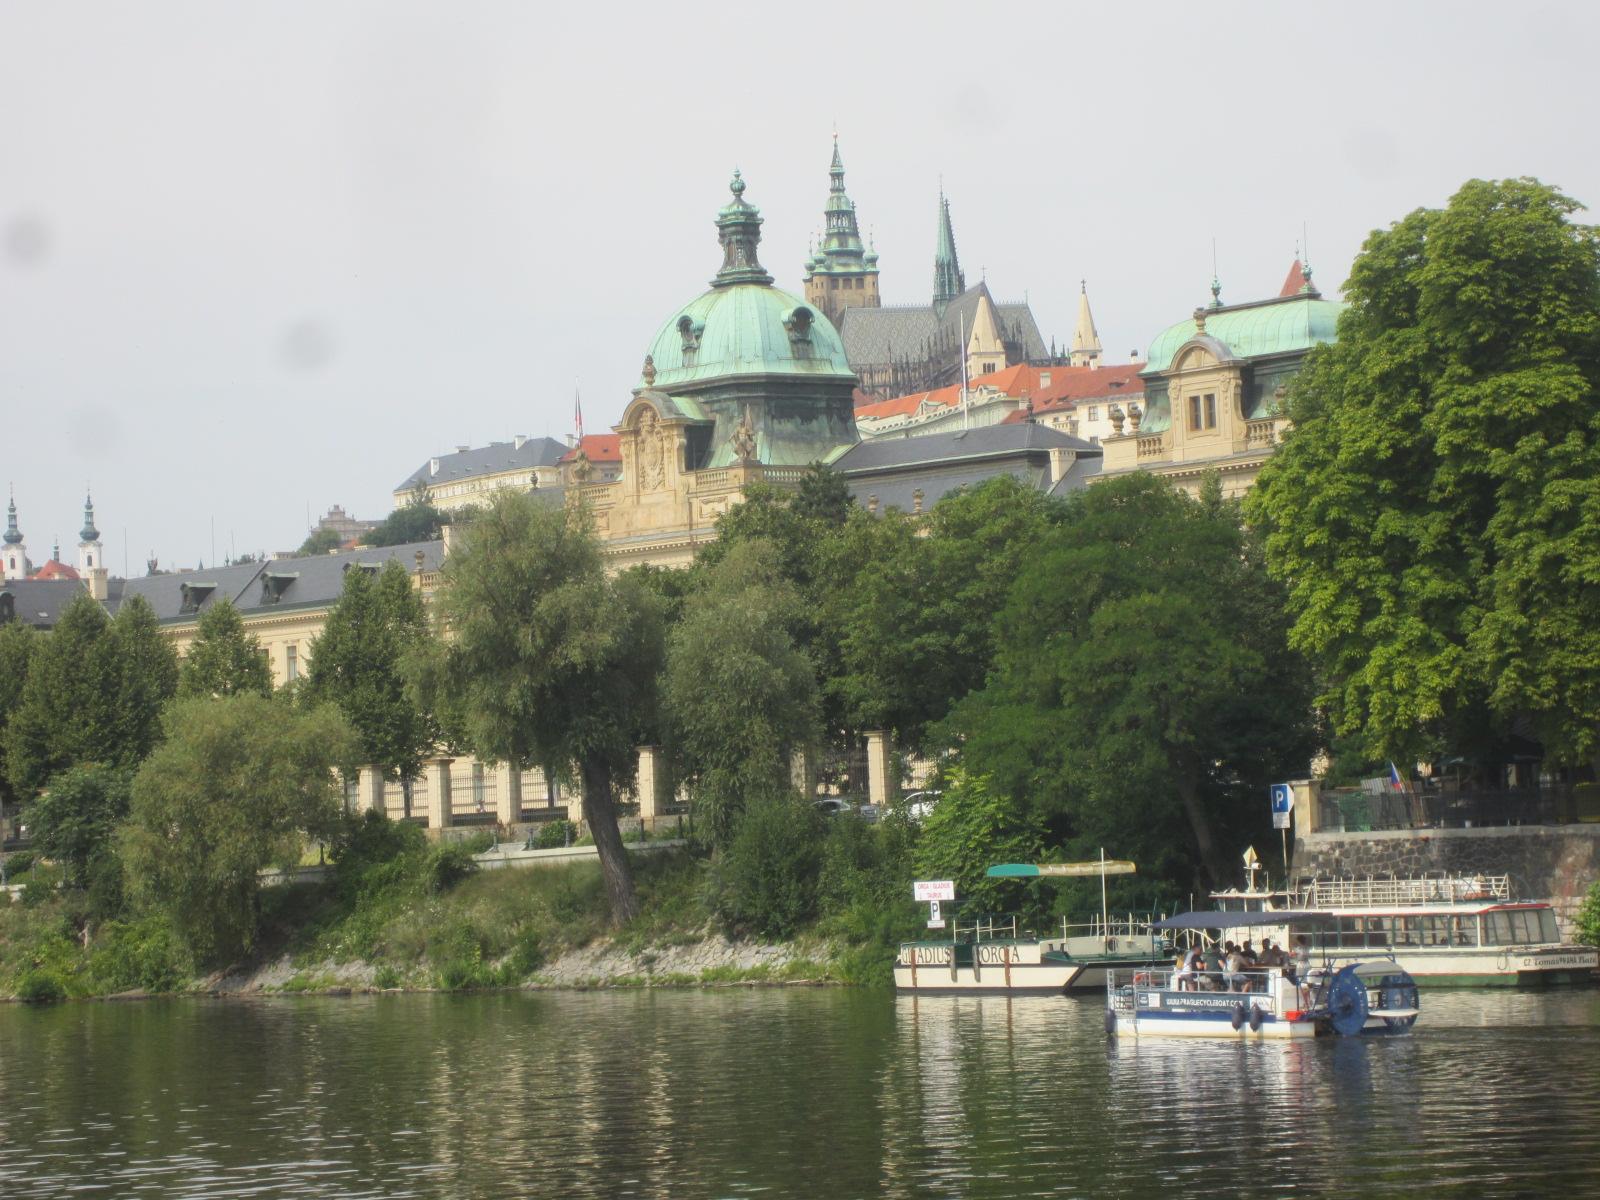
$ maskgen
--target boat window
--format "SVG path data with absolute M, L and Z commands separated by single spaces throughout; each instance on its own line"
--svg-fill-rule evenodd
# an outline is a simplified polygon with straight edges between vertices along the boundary
M 1540 940 L 1549 943 L 1556 943 L 1561 941 L 1555 914 L 1551 908 L 1537 910 L 1540 926 Z
M 1478 917 L 1474 914 L 1460 916 L 1452 918 L 1454 929 L 1454 944 L 1458 946 L 1475 946 L 1478 942 Z
M 1395 918 L 1395 946 L 1414 947 L 1421 945 L 1421 932 L 1422 918 L 1415 916 L 1403 916 Z
M 1361 926 L 1361 918 L 1351 917 L 1338 917 L 1338 945 L 1342 948 L 1365 948 L 1365 933 Z
M 1423 918 L 1423 944 L 1427 946 L 1444 946 L 1450 944 L 1450 918 L 1445 916 L 1430 916 Z
M 1516 910 L 1509 914 L 1512 919 L 1513 939 L 1514 944 L 1528 944 L 1537 940 L 1538 922 L 1536 918 L 1529 920 L 1532 914 L 1525 910 Z
M 1510 914 L 1504 911 L 1494 911 L 1484 915 L 1484 945 L 1504 945 L 1511 943 L 1512 937 Z
M 1364 919 L 1366 934 L 1366 944 L 1368 948 L 1387 949 L 1391 943 L 1390 918 L 1382 916 L 1369 916 Z

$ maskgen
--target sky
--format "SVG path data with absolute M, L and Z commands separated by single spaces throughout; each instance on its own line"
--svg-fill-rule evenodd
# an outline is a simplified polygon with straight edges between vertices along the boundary
M 1600 204 L 1600 79 L 1589 58 L 1600 37 L 1600 6 L 1586 3 L 1082 4 L 629 5 L 313 0 L 107 3 L 0 0 L 0 448 L 33 560 L 43 562 L 56 536 L 72 562 L 86 488 L 92 488 L 108 564 L 119 573 L 295 548 L 330 504 L 374 519 L 388 513 L 394 487 L 433 454 L 519 435 L 566 437 L 579 394 L 587 433 L 617 421 L 659 326 L 703 289 L 721 262 L 712 222 L 736 166 L 765 218 L 761 258 L 780 286 L 799 293 L 808 240 L 820 227 L 835 128 L 861 225 L 876 240 L 885 303 L 926 303 L 931 293 L 937 198 L 942 179 L 968 284 L 984 277 L 999 300 L 1028 298 L 1047 340 L 1069 341 L 1084 279 L 1109 362 L 1123 361 L 1208 298 L 1214 258 L 1225 302 L 1275 295 L 1302 240 L 1325 294 L 1336 293 L 1365 237 L 1417 208 L 1442 206 L 1465 179 L 1534 175 L 1586 203 Z

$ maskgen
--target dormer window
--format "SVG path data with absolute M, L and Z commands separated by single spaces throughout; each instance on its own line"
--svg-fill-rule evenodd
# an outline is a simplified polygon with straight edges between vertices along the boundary
M 284 593 L 299 577 L 299 573 L 283 573 L 265 572 L 262 577 L 261 603 L 266 604 L 274 604 L 280 601 Z
M 783 323 L 789 337 L 794 355 L 798 358 L 809 357 L 811 350 L 811 333 L 814 315 L 810 307 L 798 306 L 784 318 Z
M 180 614 L 195 614 L 215 589 L 216 585 L 212 583 L 187 583 L 180 584 Z
M 695 322 L 689 315 L 682 315 L 677 323 L 677 328 L 680 334 L 683 360 L 685 365 L 693 365 L 699 346 L 704 327 L 702 323 Z

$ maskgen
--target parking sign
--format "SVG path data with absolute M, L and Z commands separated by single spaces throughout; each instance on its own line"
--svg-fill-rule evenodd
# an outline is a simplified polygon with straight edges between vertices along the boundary
M 1293 795 L 1291 785 L 1284 783 L 1270 785 L 1269 789 L 1273 826 L 1277 829 L 1289 829 L 1293 805 Z

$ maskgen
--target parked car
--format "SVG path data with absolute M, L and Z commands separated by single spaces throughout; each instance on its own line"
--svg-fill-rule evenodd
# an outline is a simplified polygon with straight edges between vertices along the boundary
M 913 822 L 920 822 L 930 814 L 942 792 L 937 790 L 921 790 L 907 794 L 901 801 L 906 817 Z

